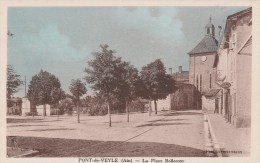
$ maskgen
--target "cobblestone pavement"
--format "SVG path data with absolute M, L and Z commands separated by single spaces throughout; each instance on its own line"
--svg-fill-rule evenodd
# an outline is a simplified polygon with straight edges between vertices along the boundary
M 201 111 L 192 110 L 188 111 L 181 111 L 168 113 L 162 112 L 158 115 L 148 116 L 148 113 L 141 113 L 131 114 L 129 123 L 125 122 L 126 118 L 126 115 L 112 115 L 112 127 L 108 127 L 107 118 L 102 116 L 97 117 L 85 116 L 81 116 L 81 123 L 78 125 L 76 117 L 61 117 L 59 122 L 55 117 L 46 117 L 46 119 L 25 121 L 23 121 L 28 119 L 23 119 L 16 123 L 8 123 L 7 136 L 14 136 L 37 137 L 53 138 L 74 139 L 101 141 L 110 141 L 119 142 L 115 145 L 112 145 L 104 150 L 99 149 L 90 155 L 93 156 L 170 156 L 194 156 L 205 156 L 205 150 L 203 124 L 203 114 Z M 84 155 L 84 150 L 88 150 L 87 146 L 86 149 L 79 150 Z M 153 148 L 157 148 L 156 153 L 155 154 Z M 139 155 L 140 152 L 143 155 Z

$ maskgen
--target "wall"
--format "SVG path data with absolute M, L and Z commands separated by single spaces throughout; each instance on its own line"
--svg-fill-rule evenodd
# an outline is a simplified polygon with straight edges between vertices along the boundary
M 43 106 L 44 105 L 38 105 L 40 106 L 36 106 L 36 107 L 38 114 L 39 115 L 43 115 L 43 109 L 44 111 Z M 50 116 L 50 105 L 46 105 L 46 116 Z
M 164 99 L 157 100 L 157 111 L 166 110 L 170 110 L 171 106 L 170 95 L 169 95 Z M 153 100 L 151 103 L 152 110 L 155 111 L 154 102 Z
M 246 127 L 250 126 L 251 122 L 251 64 L 252 60 L 251 56 L 247 55 L 238 54 L 237 59 L 237 69 L 237 80 L 236 103 L 237 101 L 236 105 L 237 115 L 235 123 L 237 127 Z
M 189 79 L 189 83 L 195 85 L 193 86 L 197 87 L 197 75 L 198 77 L 198 88 L 196 88 L 203 93 L 206 92 L 210 89 L 210 73 L 211 75 L 211 88 L 215 88 L 216 87 L 215 83 L 216 73 L 216 68 L 213 68 L 216 52 L 211 52 L 213 53 L 206 53 L 190 55 L 190 68 Z M 202 56 L 206 56 L 207 58 L 208 59 L 204 62 L 201 60 Z M 202 89 L 200 90 L 200 75 L 202 75 L 202 83 L 201 85 Z M 195 74 L 195 76 L 193 75 Z M 195 70 L 195 73 L 194 72 Z

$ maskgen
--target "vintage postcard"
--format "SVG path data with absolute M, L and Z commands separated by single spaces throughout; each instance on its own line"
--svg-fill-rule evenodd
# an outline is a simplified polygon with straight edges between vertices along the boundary
M 85 163 L 89 162 L 148 163 L 230 162 L 246 162 L 255 163 L 260 161 L 259 156 L 259 60 L 259 2 L 255 0 L 225 1 L 123 1 L 118 0 L 108 1 L 16 1 L 1 1 L 0 23 L 1 75 L 1 162 L 76 162 Z

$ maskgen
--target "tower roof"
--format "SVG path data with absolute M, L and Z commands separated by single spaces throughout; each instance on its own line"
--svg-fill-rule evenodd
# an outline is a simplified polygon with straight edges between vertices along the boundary
M 192 49 L 188 54 L 196 54 L 201 53 L 212 52 L 216 52 L 218 48 L 218 41 L 215 39 L 216 38 L 210 35 L 205 35 L 204 37 L 194 49 L 193 47 L 193 51 Z

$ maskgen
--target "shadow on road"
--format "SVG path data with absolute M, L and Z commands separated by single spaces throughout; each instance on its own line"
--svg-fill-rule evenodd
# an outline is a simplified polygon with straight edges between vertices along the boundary
M 190 115 L 203 115 L 203 113 L 192 112 L 182 111 L 177 111 L 179 112 L 175 112 L 163 115 L 164 116 L 177 116 Z
M 26 131 L 38 131 L 40 132 L 43 131 L 51 131 L 64 130 L 74 130 L 76 129 L 66 128 L 56 128 L 54 129 L 41 129 L 29 130 Z
M 86 157 L 90 156 L 101 157 L 205 157 L 205 151 L 189 147 L 172 144 L 159 143 L 149 142 L 131 142 L 109 141 L 102 141 L 84 140 L 70 139 L 50 138 L 28 137 L 16 137 L 19 147 L 25 149 L 34 149 L 41 152 L 39 155 L 34 157 L 51 157 Z M 11 137 L 7 137 L 7 145 L 12 148 Z
M 183 121 L 188 119 L 160 119 L 158 120 L 151 120 L 146 122 L 163 122 L 176 121 Z
M 37 118 L 33 119 L 19 119 L 11 118 L 7 118 L 7 124 L 14 123 L 35 123 L 50 122 L 57 122 L 56 118 L 55 120 L 46 120 Z
M 15 125 L 7 126 L 7 128 L 12 127 L 24 127 L 37 126 L 50 126 L 48 125 L 40 125 L 36 124 L 34 125 L 30 125 L 24 124 L 26 125 Z
M 186 125 L 191 123 L 150 123 L 148 124 L 144 124 L 136 126 L 137 127 L 141 127 L 154 126 L 163 126 L 176 125 Z

